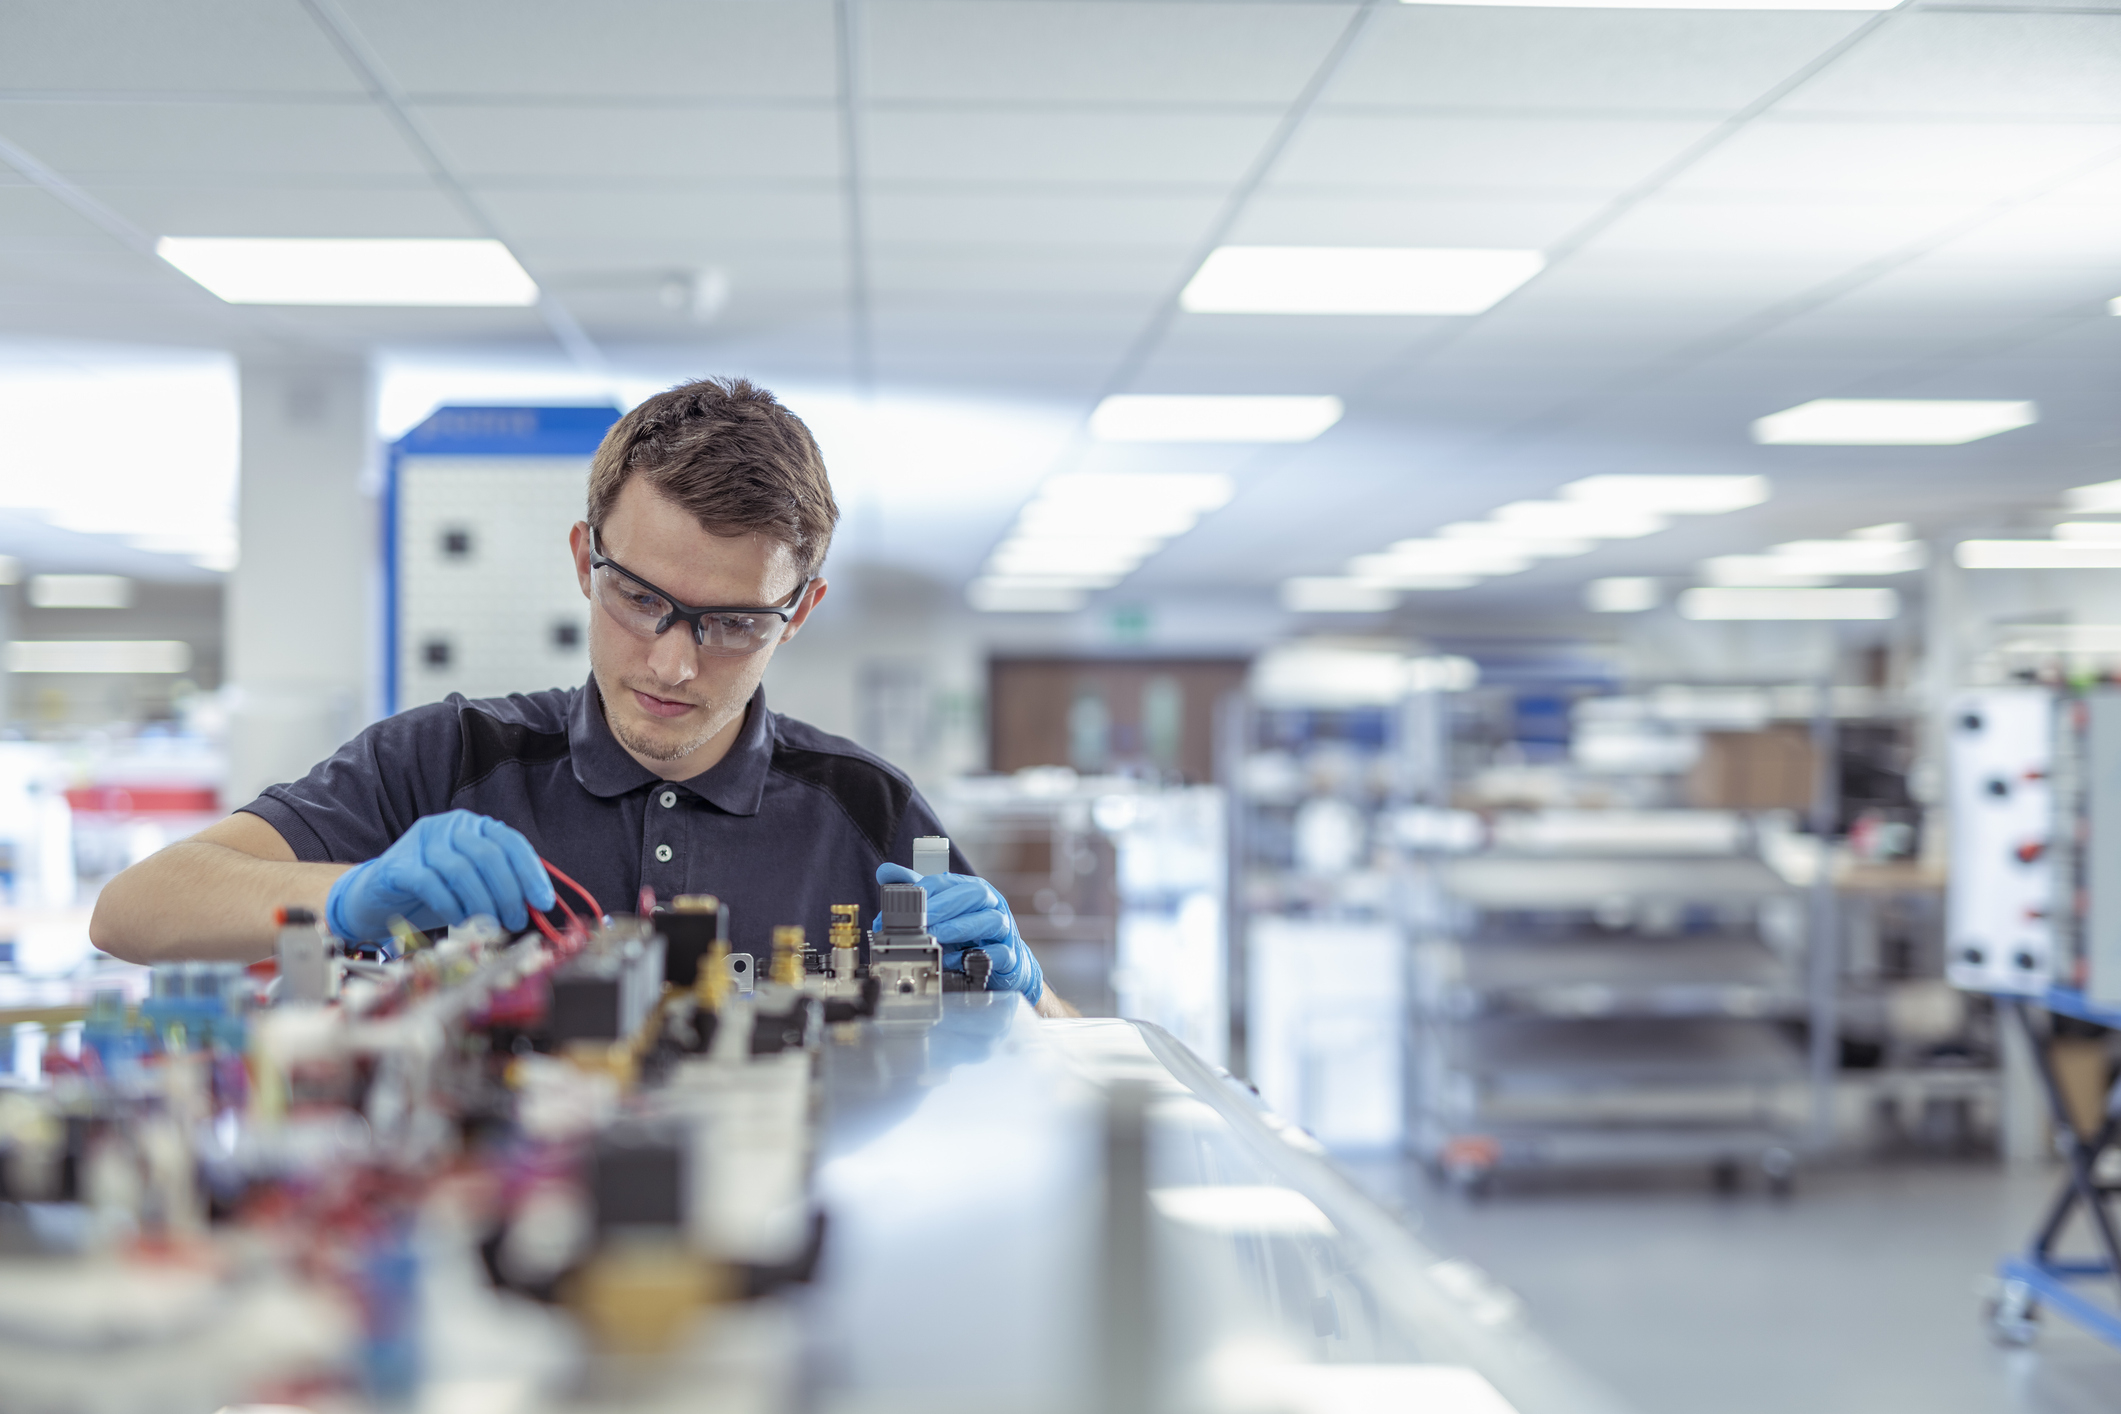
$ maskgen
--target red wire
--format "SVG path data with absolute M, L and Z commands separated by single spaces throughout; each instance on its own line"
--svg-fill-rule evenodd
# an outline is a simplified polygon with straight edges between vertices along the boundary
M 596 898 L 580 884 L 548 861 L 540 860 L 549 874 L 556 880 L 574 890 L 589 906 L 594 917 L 601 918 L 604 914 L 604 910 Z M 567 907 L 563 901 L 560 905 L 563 909 Z M 573 917 L 571 910 L 569 916 Z

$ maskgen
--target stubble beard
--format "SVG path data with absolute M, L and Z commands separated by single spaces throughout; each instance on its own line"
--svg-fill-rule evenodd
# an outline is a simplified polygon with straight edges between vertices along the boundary
M 658 736 L 640 732 L 638 723 L 625 714 L 612 712 L 607 701 L 606 718 L 615 738 L 629 751 L 642 759 L 663 763 L 680 760 L 706 746 L 742 708 L 743 704 L 713 703 L 698 704 L 707 714 L 698 732 L 686 737 Z

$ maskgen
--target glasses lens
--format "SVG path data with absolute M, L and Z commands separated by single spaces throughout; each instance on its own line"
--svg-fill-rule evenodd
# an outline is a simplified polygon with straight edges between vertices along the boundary
M 593 581 L 599 604 L 622 626 L 641 637 L 654 637 L 660 624 L 672 611 L 668 601 L 608 566 L 595 570 Z
M 714 656 L 745 656 L 761 650 L 776 637 L 782 626 L 782 621 L 778 616 L 769 614 L 721 614 L 706 616 L 701 622 L 703 633 L 702 651 Z

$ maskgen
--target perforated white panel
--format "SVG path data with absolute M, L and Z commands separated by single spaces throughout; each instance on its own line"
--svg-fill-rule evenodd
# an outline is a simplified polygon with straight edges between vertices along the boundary
M 409 457 L 400 463 L 398 509 L 398 708 L 436 701 L 454 691 L 476 698 L 576 684 L 587 678 L 587 603 L 579 590 L 567 548 L 567 529 L 583 515 L 588 457 Z

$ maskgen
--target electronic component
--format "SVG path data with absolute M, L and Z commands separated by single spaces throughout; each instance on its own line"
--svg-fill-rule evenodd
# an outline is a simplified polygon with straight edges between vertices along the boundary
M 869 974 L 879 981 L 884 1002 L 903 997 L 939 995 L 942 989 L 941 947 L 926 929 L 927 894 L 920 886 L 911 884 L 884 884 L 879 926 L 871 938 Z
M 279 999 L 284 1002 L 324 1003 L 333 996 L 337 979 L 332 941 L 309 909 L 288 906 L 277 911 L 278 934 L 275 955 L 280 984 Z
M 678 895 L 668 909 L 654 912 L 651 918 L 652 926 L 665 938 L 665 979 L 671 986 L 688 989 L 695 985 L 701 963 L 717 942 L 727 945 L 729 929 L 728 911 L 713 895 Z
M 610 1126 L 598 1134 L 592 1147 L 588 1185 L 597 1231 L 605 1235 L 616 1229 L 681 1229 L 686 1223 L 687 1168 L 685 1135 L 675 1125 L 630 1121 Z
M 614 946 L 584 953 L 554 970 L 551 980 L 551 1002 L 546 1024 L 551 1041 L 557 1045 L 573 1041 L 616 1041 L 636 1035 L 662 992 L 665 964 L 663 936 L 644 929 L 626 936 Z

